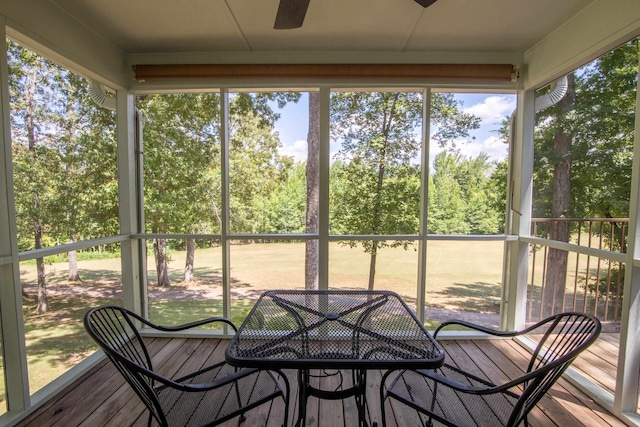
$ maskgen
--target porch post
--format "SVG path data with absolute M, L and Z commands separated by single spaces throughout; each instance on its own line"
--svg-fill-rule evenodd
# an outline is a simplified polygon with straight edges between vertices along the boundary
M 130 236 L 141 233 L 142 207 L 138 185 L 142 186 L 138 173 L 142 173 L 139 167 L 139 153 L 137 149 L 137 136 L 135 101 L 135 96 L 124 90 L 117 90 L 117 166 L 118 174 L 120 234 Z M 123 300 L 124 307 L 146 316 L 148 315 L 148 307 L 146 303 L 146 272 L 142 273 L 142 268 L 145 264 L 144 240 L 130 238 L 121 243 L 121 257 Z
M 640 79 L 637 85 L 638 90 L 636 96 L 636 114 L 634 138 L 633 163 L 631 182 L 627 259 L 625 266 L 622 312 L 616 386 L 614 401 L 614 411 L 618 414 L 624 413 L 628 416 L 633 416 L 635 423 L 639 422 L 637 411 L 637 401 L 639 396 L 640 366 L 640 316 L 640 164 Z M 640 65 L 638 72 L 640 78 Z
M 0 149 L 0 196 L 0 252 L 0 318 L 4 373 L 6 399 L 8 413 L 18 413 L 30 407 L 30 402 L 22 305 L 22 298 L 20 281 L 17 236 L 13 188 L 12 148 L 11 143 L 9 90 L 8 83 L 9 78 L 6 47 L 2 52 L 0 60 L 0 110 L 2 114 L 0 121 L 0 133 L 2 140 L 2 149 Z M 0 16 L 0 37 L 6 41 L 5 18 Z
M 220 94 L 221 112 L 220 116 L 221 162 L 221 198 L 222 210 L 221 233 L 221 240 L 222 284 L 223 316 L 229 319 L 232 319 L 231 304 L 231 288 L 230 241 L 228 237 L 231 231 L 230 224 L 230 190 L 229 192 L 230 168 L 229 156 L 230 144 L 229 115 L 229 102 L 230 100 L 228 88 L 223 88 Z M 232 330 L 225 324 L 225 333 L 230 334 Z
M 508 200 L 507 204 L 510 208 L 510 229 L 505 230 L 506 234 L 516 235 L 520 237 L 530 235 L 531 210 L 532 202 L 533 164 L 535 113 L 534 107 L 535 93 L 532 89 L 519 91 L 513 144 L 510 162 L 510 180 L 509 187 L 512 193 L 507 195 Z M 509 330 L 520 329 L 525 325 L 526 316 L 528 261 L 529 244 L 518 239 L 506 242 L 505 255 L 509 263 L 505 263 L 507 270 L 503 304 L 502 328 Z
M 318 289 L 323 290 L 329 289 L 329 209 L 330 208 L 329 201 L 330 193 L 329 189 L 330 149 L 330 88 L 323 85 L 320 89 L 320 122 L 319 137 L 320 141 L 319 166 L 319 209 L 318 242 L 319 247 L 318 256 Z
M 417 285 L 416 315 L 423 324 L 425 321 L 426 288 L 427 284 L 427 269 L 428 221 L 428 195 L 429 190 L 428 186 L 430 169 L 429 159 L 430 141 L 430 110 L 432 98 L 432 90 L 429 88 L 423 90 L 423 106 L 422 121 L 423 125 L 422 136 L 421 179 L 419 229 L 420 239 L 418 243 L 418 262 Z

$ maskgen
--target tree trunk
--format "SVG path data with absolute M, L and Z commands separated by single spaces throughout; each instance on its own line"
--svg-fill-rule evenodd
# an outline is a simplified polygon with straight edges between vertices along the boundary
M 554 148 L 556 162 L 554 168 L 553 183 L 552 218 L 562 218 L 567 216 L 570 207 L 571 187 L 571 155 L 572 137 L 563 126 L 556 128 L 554 136 Z M 547 255 L 547 267 L 544 292 L 542 303 L 544 317 L 564 311 L 564 306 L 568 257 L 568 251 L 550 248 Z M 569 88 L 566 95 L 558 104 L 559 109 L 558 116 L 563 117 L 574 108 L 575 95 L 574 77 L 571 73 L 568 77 Z M 567 221 L 549 222 L 549 238 L 556 241 L 569 242 L 570 228 Z
M 318 214 L 319 204 L 319 93 L 315 92 L 309 92 L 309 124 L 307 141 L 308 149 L 306 168 L 307 192 L 306 215 L 306 233 L 313 234 L 318 232 L 318 226 L 319 218 Z M 310 290 L 318 289 L 318 266 L 319 248 L 317 239 L 306 240 L 305 253 L 305 289 Z
M 82 281 L 79 274 L 77 262 L 77 252 L 74 250 L 68 252 L 68 280 L 76 282 L 78 281 Z M 70 238 L 67 243 L 74 243 L 76 239 Z
M 196 247 L 194 239 L 190 238 L 186 240 L 186 260 L 184 276 L 184 283 L 192 283 L 195 279 L 194 270 L 195 248 Z
M 36 141 L 34 117 L 35 112 L 34 103 L 34 99 L 36 79 L 35 71 L 32 71 L 30 80 L 26 87 L 25 94 L 25 117 L 29 151 L 31 153 L 33 164 L 37 165 Z M 41 315 L 45 314 L 48 308 L 48 303 L 46 287 L 46 275 L 44 262 L 43 258 L 36 258 L 38 286 L 36 312 Z M 40 211 L 39 196 L 36 183 L 33 187 L 32 199 L 33 207 L 33 223 L 34 229 L 35 249 L 40 249 L 43 247 L 42 242 L 42 222 L 38 215 Z
M 44 260 L 43 258 L 36 258 L 37 272 L 38 287 L 37 296 L 37 301 L 36 312 L 40 315 L 45 314 L 48 309 L 48 300 L 46 286 L 46 276 Z M 35 249 L 42 249 L 42 226 L 40 220 L 34 220 L 35 240 Z
M 77 261 L 77 254 L 75 250 L 68 252 L 68 264 L 69 268 L 68 281 L 81 281 L 78 270 Z
M 399 98 L 399 94 L 394 92 L 392 104 L 389 111 L 385 113 L 382 130 L 384 144 L 379 154 L 377 176 L 375 195 L 375 201 L 372 213 L 373 217 L 373 225 L 372 234 L 378 234 L 380 231 L 380 224 L 382 193 L 387 157 L 387 146 L 391 127 L 395 117 L 395 108 Z M 378 242 L 373 240 L 371 251 L 368 290 L 374 290 L 377 257 Z
M 168 274 L 166 243 L 166 239 L 154 239 L 154 252 L 156 264 L 157 282 L 157 286 L 170 286 L 170 282 Z
M 374 288 L 376 268 L 377 256 L 378 242 L 374 240 L 372 247 L 370 259 L 369 279 L 368 286 L 368 290 L 373 292 Z

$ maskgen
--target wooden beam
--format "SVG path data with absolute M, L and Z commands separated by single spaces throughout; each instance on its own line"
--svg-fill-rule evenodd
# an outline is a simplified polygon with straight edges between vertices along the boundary
M 515 80 L 516 67 L 511 64 L 140 64 L 133 66 L 136 80 L 141 81 L 164 79 L 288 79 L 292 81 L 314 79 L 328 80 L 347 79 L 398 81 L 417 80 L 415 81 L 439 80 L 473 82 L 478 81 L 510 82 Z

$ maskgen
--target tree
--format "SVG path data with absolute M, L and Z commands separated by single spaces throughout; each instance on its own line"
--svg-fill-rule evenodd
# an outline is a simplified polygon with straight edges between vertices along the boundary
M 492 189 L 490 175 L 497 165 L 490 163 L 487 153 L 481 153 L 475 158 L 467 158 L 460 156 L 457 159 L 457 176 L 463 193 L 466 206 L 465 213 L 465 221 L 469 226 L 469 234 L 497 234 L 504 217 L 504 209 L 500 210 L 495 209 L 496 201 Z
M 266 206 L 268 229 L 280 233 L 305 233 L 306 181 L 306 162 L 296 162 L 287 170 L 287 174 L 283 181 L 274 190 L 270 195 Z
M 202 93 L 198 94 L 178 94 L 149 96 L 139 99 L 139 108 L 145 120 L 143 128 L 145 196 L 145 215 L 146 225 L 154 233 L 180 232 L 184 233 L 211 232 L 219 227 L 218 217 L 212 213 L 217 212 L 220 198 L 219 161 L 220 149 L 218 121 L 220 104 L 218 94 Z M 159 238 L 153 240 L 153 246 L 158 286 L 170 286 L 170 281 L 167 269 L 170 258 L 166 239 Z M 187 252 L 185 264 L 185 281 L 193 280 L 195 243 L 192 239 L 187 239 Z
M 319 218 L 319 150 L 320 146 L 319 135 L 319 130 L 320 126 L 319 121 L 320 100 L 318 92 L 309 92 L 309 120 L 307 142 L 306 183 L 306 201 L 305 232 L 311 234 L 318 232 Z M 319 252 L 318 241 L 314 239 L 305 241 L 305 289 L 310 290 L 318 289 L 318 264 Z
M 340 178 L 349 184 L 342 187 L 341 202 L 335 204 L 332 227 L 350 234 L 412 234 L 418 232 L 419 204 L 419 169 L 410 163 L 418 157 L 421 144 L 416 132 L 422 122 L 422 96 L 417 93 L 383 92 L 339 92 L 332 95 L 331 102 L 332 137 L 341 142 L 341 148 L 335 159 L 342 161 L 342 167 L 336 171 L 344 175 Z M 435 94 L 433 98 L 432 118 L 438 129 L 433 138 L 442 146 L 455 147 L 455 138 L 467 136 L 469 129 L 479 126 L 479 118 L 460 112 L 457 108 L 458 104 L 451 94 Z M 365 251 L 370 254 L 369 289 L 373 289 L 375 280 L 375 269 L 378 250 L 383 247 L 409 246 L 409 241 L 384 242 L 374 241 L 349 241 L 350 246 L 362 245 Z
M 627 217 L 630 193 L 638 54 L 638 41 L 634 40 L 602 56 L 593 62 L 569 75 L 569 89 L 566 97 L 555 106 L 539 113 L 537 119 L 534 166 L 534 216 L 557 218 L 565 217 L 600 218 Z M 545 313 L 562 310 L 566 279 L 567 252 L 549 249 L 545 282 L 547 289 L 543 303 Z M 552 223 L 547 231 L 551 239 L 568 242 L 572 231 L 566 223 Z M 624 238 L 620 236 L 619 247 L 624 250 Z
M 146 96 L 139 99 L 139 108 L 144 118 L 143 134 L 144 148 L 145 215 L 146 225 L 153 233 L 181 232 L 190 234 L 219 232 L 221 225 L 221 184 L 219 124 L 220 116 L 220 101 L 218 93 L 183 93 L 179 94 Z M 231 226 L 234 232 L 264 232 L 272 213 L 269 209 L 274 189 L 280 187 L 288 178 L 292 160 L 278 154 L 279 140 L 273 131 L 273 125 L 278 116 L 269 106 L 269 101 L 276 101 L 279 106 L 298 99 L 299 95 L 294 93 L 274 94 L 260 94 L 239 93 L 232 97 L 230 103 L 230 148 Z M 165 239 L 155 239 L 153 244 L 158 285 L 165 286 L 170 285 L 167 267 L 170 255 Z M 189 238 L 186 245 L 185 281 L 193 280 L 196 243 Z
M 551 211 L 551 218 L 558 218 L 566 217 L 569 212 L 571 192 L 571 161 L 572 152 L 571 147 L 573 138 L 570 132 L 563 124 L 569 113 L 573 110 L 575 102 L 575 91 L 573 74 L 568 74 L 568 92 L 557 105 L 558 121 L 553 134 L 554 159 L 553 178 L 553 193 Z M 543 315 L 547 316 L 555 313 L 562 312 L 564 308 L 564 297 L 568 259 L 568 251 L 554 248 L 549 248 L 547 255 L 547 267 L 545 283 L 550 292 L 545 292 L 543 300 Z M 560 241 L 569 242 L 570 228 L 568 222 L 561 221 L 548 223 L 549 238 Z
M 459 156 L 444 151 L 435 156 L 433 168 L 433 172 L 430 176 L 429 189 L 429 207 L 427 228 L 430 233 L 445 234 L 469 234 L 470 228 L 465 219 L 466 204 L 464 198 L 464 194 L 457 177 L 458 160 Z
M 40 249 L 44 247 L 45 229 L 50 222 L 44 217 L 51 212 L 48 205 L 54 193 L 50 185 L 50 174 L 55 174 L 59 167 L 55 152 L 47 147 L 50 142 L 47 131 L 51 118 L 45 106 L 52 99 L 48 83 L 49 73 L 55 72 L 53 65 L 14 43 L 8 42 L 10 78 L 10 86 L 13 144 L 16 207 L 19 232 L 24 235 L 30 229 L 34 244 L 28 244 L 27 248 Z M 45 265 L 43 258 L 36 258 L 36 264 L 38 289 L 36 310 L 38 314 L 46 313 L 48 306 Z M 23 236 L 22 242 L 26 243 Z
M 14 165 L 14 189 L 19 246 L 22 251 L 104 235 L 115 235 L 118 229 L 115 142 L 115 117 L 113 113 L 102 110 L 91 101 L 88 95 L 88 81 L 44 59 L 12 42 L 8 42 L 12 130 L 12 145 Z M 48 309 L 44 258 L 36 259 L 38 282 L 37 311 L 42 314 Z M 69 253 L 69 280 L 80 280 L 74 252 Z
M 56 185 L 58 197 L 52 201 L 52 209 L 58 213 L 58 218 L 53 225 L 53 233 L 70 243 L 84 239 L 116 234 L 118 230 L 116 166 L 115 113 L 98 106 L 89 96 L 89 82 L 84 78 L 62 69 L 59 73 L 53 75 L 52 89 L 56 93 L 55 103 L 48 105 L 53 111 L 52 118 L 57 130 L 51 137 L 60 160 L 60 174 Z M 77 265 L 75 251 L 68 251 L 69 271 L 68 278 L 71 282 L 81 280 Z
M 270 207 L 270 201 L 273 196 L 282 190 L 290 175 L 290 171 L 293 165 L 293 158 L 281 155 L 278 150 L 281 145 L 280 139 L 270 126 L 265 125 L 262 118 L 251 111 L 239 111 L 237 115 L 233 115 L 231 121 L 229 158 L 230 162 L 230 202 L 231 228 L 233 232 L 244 233 L 272 233 L 280 231 L 269 221 L 272 214 Z
M 504 160 L 496 163 L 494 168 L 490 176 L 489 189 L 490 196 L 489 199 L 490 209 L 495 213 L 497 217 L 503 219 L 497 221 L 498 223 L 497 233 L 505 233 L 505 224 L 504 220 L 506 211 L 507 193 L 508 174 L 509 166 L 509 159 Z

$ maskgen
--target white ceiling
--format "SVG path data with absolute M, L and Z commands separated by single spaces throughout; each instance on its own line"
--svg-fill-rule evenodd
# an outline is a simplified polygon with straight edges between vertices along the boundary
M 301 52 L 305 51 L 448 52 L 494 52 L 523 53 L 589 4 L 593 0 L 440 0 L 425 10 L 412 0 L 311 0 L 303 27 L 291 30 L 274 30 L 273 26 L 279 0 L 48 0 L 90 29 L 130 54 L 208 52 Z

